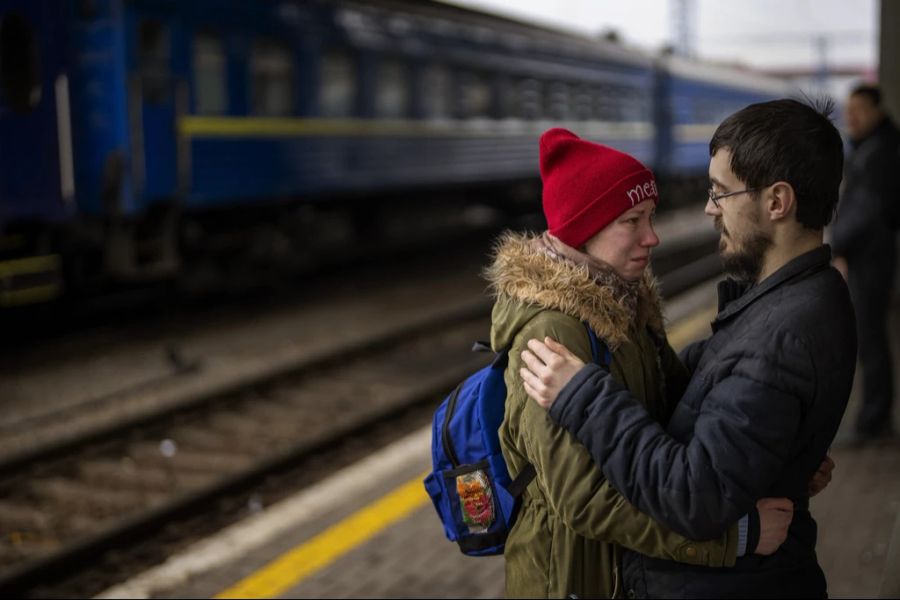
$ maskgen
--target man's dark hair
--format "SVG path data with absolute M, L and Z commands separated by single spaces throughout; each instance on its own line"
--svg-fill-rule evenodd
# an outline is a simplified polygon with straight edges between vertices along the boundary
M 879 87 L 871 84 L 860 84 L 853 89 L 850 95 L 851 97 L 859 95 L 868 98 L 875 107 L 879 107 L 881 103 L 881 91 Z
M 711 139 L 709 148 L 711 157 L 720 149 L 725 148 L 731 152 L 730 166 L 735 175 L 750 188 L 762 188 L 779 181 L 785 181 L 793 187 L 797 200 L 797 220 L 807 229 L 820 230 L 832 220 L 837 204 L 843 165 L 843 150 L 841 137 L 829 118 L 835 104 L 829 99 L 802 102 L 794 99 L 781 99 L 751 105 L 731 115 L 720 124 Z

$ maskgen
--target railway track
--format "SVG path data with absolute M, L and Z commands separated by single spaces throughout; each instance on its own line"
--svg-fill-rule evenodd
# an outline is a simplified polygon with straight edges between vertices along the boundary
M 8 466 L 0 482 L 0 593 L 21 594 L 39 584 L 64 577 L 98 554 L 128 544 L 174 521 L 208 509 L 217 500 L 253 487 L 269 476 L 348 439 L 363 439 L 373 427 L 417 406 L 429 405 L 489 358 L 467 352 L 472 340 L 486 338 L 490 304 L 486 302 L 344 350 L 298 368 L 201 398 L 175 412 L 150 416 L 107 430 Z M 677 249 L 681 259 L 673 255 L 657 257 L 663 289 L 671 296 L 713 276 L 718 265 L 709 261 L 710 239 Z
M 358 348 L 351 354 L 216 397 L 211 397 L 194 407 L 129 427 L 69 451 L 65 457 L 26 464 L 0 483 L 0 528 L 4 533 L 0 550 L 0 591 L 17 591 L 62 573 L 85 555 L 122 543 L 214 498 L 254 484 L 269 474 L 344 438 L 364 434 L 367 427 L 445 391 L 468 373 L 485 362 L 486 357 L 467 352 L 472 339 L 483 338 L 488 325 L 482 310 L 480 315 L 458 315 L 411 334 Z

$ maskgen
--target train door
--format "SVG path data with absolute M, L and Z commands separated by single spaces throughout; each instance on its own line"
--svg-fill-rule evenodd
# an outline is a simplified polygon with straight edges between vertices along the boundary
M 655 126 L 655 155 L 653 163 L 658 177 L 667 179 L 671 176 L 672 168 L 673 125 L 672 120 L 671 93 L 672 83 L 668 63 L 662 59 L 658 59 L 654 62 L 652 91 L 653 119 Z
M 0 226 L 14 222 L 49 222 L 61 220 L 70 209 L 74 194 L 74 183 L 68 89 L 68 82 L 64 69 L 64 4 L 51 0 L 0 0 L 0 156 Z
M 134 66 L 129 90 L 133 140 L 133 156 L 138 195 L 149 204 L 162 200 L 173 200 L 178 190 L 176 120 L 176 79 L 173 74 L 173 29 L 169 21 L 156 18 L 134 15 L 131 24 L 132 31 Z

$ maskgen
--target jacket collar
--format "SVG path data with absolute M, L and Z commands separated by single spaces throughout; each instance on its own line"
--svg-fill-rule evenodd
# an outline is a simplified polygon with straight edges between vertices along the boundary
M 756 286 L 751 283 L 727 279 L 718 284 L 719 304 L 719 312 L 712 324 L 714 331 L 727 320 L 741 312 L 758 299 L 790 280 L 801 275 L 821 270 L 829 266 L 831 259 L 831 248 L 827 245 L 823 245 L 793 259 Z
M 495 298 L 504 296 L 525 304 L 558 311 L 588 323 L 594 331 L 613 350 L 626 340 L 632 327 L 648 327 L 658 336 L 664 335 L 663 322 L 660 306 L 661 302 L 653 275 L 647 270 L 639 287 L 636 313 L 614 289 L 598 283 L 585 266 L 554 258 L 535 249 L 532 236 L 508 233 L 499 239 L 494 251 L 493 261 L 484 272 Z

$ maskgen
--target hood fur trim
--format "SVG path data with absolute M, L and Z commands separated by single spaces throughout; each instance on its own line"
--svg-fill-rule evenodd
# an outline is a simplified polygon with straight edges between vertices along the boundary
M 626 340 L 632 323 L 649 327 L 658 336 L 664 335 L 659 296 L 655 279 L 648 268 L 640 285 L 636 316 L 626 309 L 622 298 L 617 298 L 610 287 L 598 285 L 589 273 L 587 267 L 556 259 L 535 249 L 531 243 L 535 236 L 507 232 L 500 237 L 495 246 L 493 260 L 484 273 L 494 297 L 503 295 L 528 304 L 559 311 L 587 323 L 613 350 Z

